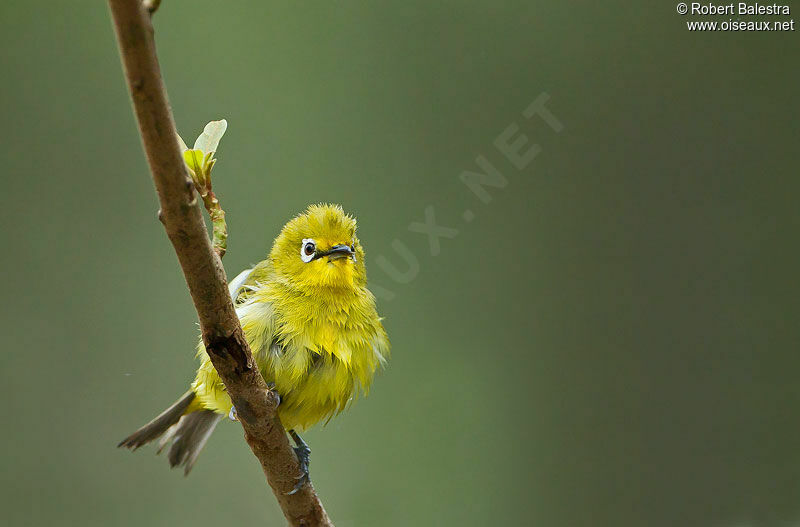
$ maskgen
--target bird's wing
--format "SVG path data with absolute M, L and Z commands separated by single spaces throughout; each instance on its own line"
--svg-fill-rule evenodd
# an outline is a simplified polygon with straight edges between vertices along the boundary
M 229 290 L 235 306 L 237 307 L 245 302 L 253 291 L 257 290 L 269 281 L 272 271 L 272 261 L 268 258 L 251 267 L 241 272 L 229 283 Z
M 265 273 L 269 268 L 269 261 L 264 261 L 250 269 L 246 269 L 237 275 L 229 284 L 229 291 L 234 303 L 235 309 L 252 351 L 263 373 L 267 367 L 266 360 L 269 353 L 280 354 L 280 347 L 274 342 L 276 334 L 276 317 L 271 303 L 263 299 L 255 300 L 251 294 L 262 286 Z
M 235 305 L 237 303 L 237 299 L 242 291 L 250 288 L 246 284 L 248 279 L 253 271 L 252 267 L 251 269 L 247 269 L 238 274 L 229 284 L 229 291 Z

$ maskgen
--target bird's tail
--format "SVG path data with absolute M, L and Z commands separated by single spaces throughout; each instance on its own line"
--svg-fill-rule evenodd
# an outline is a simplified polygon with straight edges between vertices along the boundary
M 185 476 L 190 472 L 199 454 L 222 416 L 210 410 L 200 408 L 196 401 L 194 392 L 190 390 L 172 405 L 151 421 L 120 442 L 117 447 L 124 447 L 134 450 L 161 437 L 157 453 L 161 452 L 169 444 L 168 460 L 172 468 L 183 464 Z

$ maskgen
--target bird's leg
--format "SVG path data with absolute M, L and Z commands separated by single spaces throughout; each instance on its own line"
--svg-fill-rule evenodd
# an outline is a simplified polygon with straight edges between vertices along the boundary
M 294 494 L 300 490 L 309 480 L 309 468 L 311 449 L 299 435 L 293 430 L 289 430 L 289 433 L 296 445 L 294 451 L 297 457 L 299 464 L 301 473 L 293 489 L 289 494 Z
M 282 397 L 281 396 L 277 391 L 274 382 L 268 382 L 267 385 L 268 389 L 277 396 L 277 403 L 278 407 L 280 405 L 282 401 Z
M 267 383 L 268 388 L 277 396 L 277 404 L 280 405 L 282 399 L 280 395 L 275 390 L 275 383 Z M 238 417 L 237 414 L 236 409 L 233 405 L 229 411 L 228 418 L 232 421 L 238 421 Z

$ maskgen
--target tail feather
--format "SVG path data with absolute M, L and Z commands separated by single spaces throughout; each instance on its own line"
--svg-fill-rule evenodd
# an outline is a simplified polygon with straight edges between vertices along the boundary
M 124 447 L 134 450 L 161 437 L 157 453 L 161 452 L 169 444 L 168 460 L 172 468 L 183 464 L 185 476 L 189 474 L 200 452 L 209 438 L 215 427 L 223 416 L 215 413 L 210 410 L 195 410 L 189 409 L 195 399 L 195 394 L 190 390 L 171 406 L 154 419 L 119 443 L 117 447 Z
M 160 441 L 159 448 L 159 453 L 169 444 L 171 444 L 168 454 L 168 458 L 171 468 L 184 465 L 184 474 L 188 475 L 202 449 L 223 416 L 210 410 L 201 410 L 183 416 L 178 423 L 169 430 Z
M 162 436 L 167 430 L 178 422 L 186 411 L 195 398 L 194 392 L 189 390 L 176 402 L 151 421 L 120 442 L 117 446 L 135 450 L 144 445 Z

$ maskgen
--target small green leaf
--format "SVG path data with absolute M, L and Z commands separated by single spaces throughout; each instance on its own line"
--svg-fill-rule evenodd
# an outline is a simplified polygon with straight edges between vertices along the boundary
M 203 133 L 196 139 L 193 149 L 200 150 L 204 153 L 212 153 L 216 151 L 220 141 L 227 128 L 227 121 L 224 119 L 210 122 L 205 126 Z
M 192 170 L 196 172 L 202 171 L 203 163 L 204 156 L 202 151 L 196 149 L 190 150 L 187 149 L 183 154 L 184 159 L 188 167 Z
M 210 152 L 205 155 L 203 162 L 203 170 L 209 180 L 210 180 L 210 175 L 214 165 L 216 162 L 216 158 L 214 158 L 214 152 Z
M 197 189 L 202 194 L 202 189 L 206 187 L 207 184 L 203 161 L 204 157 L 202 151 L 198 150 L 186 150 L 183 154 L 184 160 L 188 168 Z

